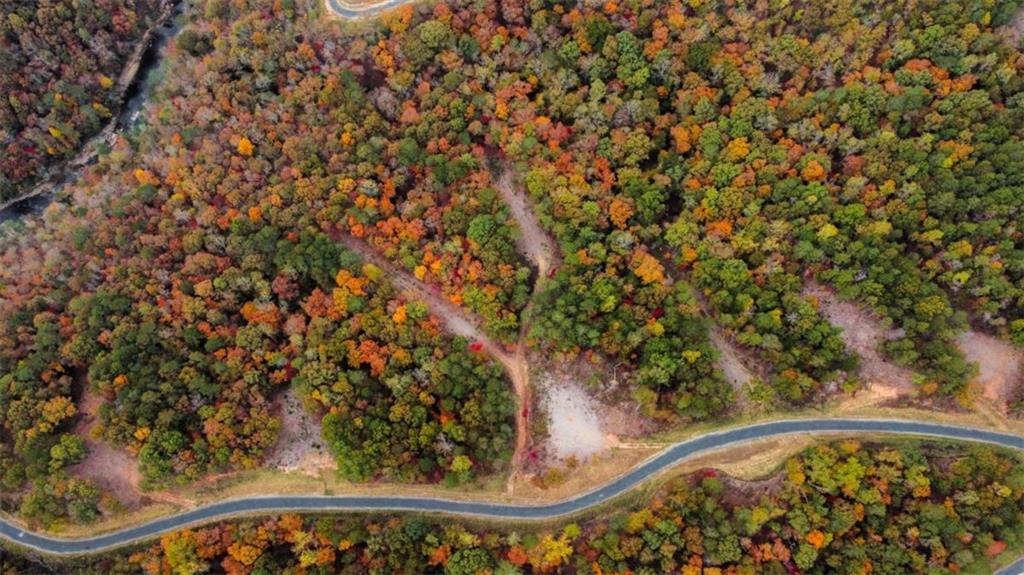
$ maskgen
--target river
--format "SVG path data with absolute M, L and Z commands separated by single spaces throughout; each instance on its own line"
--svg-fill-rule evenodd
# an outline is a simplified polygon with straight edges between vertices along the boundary
M 169 41 L 181 31 L 183 22 L 182 16 L 186 2 L 182 1 L 176 3 L 169 18 L 155 29 L 141 58 L 138 70 L 124 94 L 119 112 L 109 137 L 114 137 L 137 125 L 147 99 L 162 77 L 161 68 Z M 62 188 L 77 179 L 81 166 L 72 159 L 68 159 L 57 170 L 51 184 L 45 184 L 49 189 L 42 193 L 30 196 L 15 202 L 0 210 L 0 224 L 7 222 L 20 220 L 23 216 L 39 214 L 54 201 L 63 201 L 59 193 Z M 88 165 L 94 163 L 100 151 L 89 156 L 84 163 Z M 102 132 L 96 137 L 106 139 Z M 94 144 L 91 139 L 84 146 Z

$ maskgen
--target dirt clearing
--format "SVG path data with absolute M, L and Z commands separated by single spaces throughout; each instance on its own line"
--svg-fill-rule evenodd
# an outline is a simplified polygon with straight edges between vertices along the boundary
M 273 408 L 282 421 L 282 425 L 277 442 L 270 451 L 265 461 L 265 466 L 288 472 L 296 472 L 315 476 L 325 469 L 336 469 L 335 460 L 328 451 L 322 437 L 319 417 L 305 409 L 294 389 L 288 389 L 275 400 Z
M 974 381 L 980 386 L 984 397 L 995 402 L 1000 406 L 1004 406 L 1020 382 L 1021 351 L 1008 343 L 989 335 L 971 330 L 957 335 L 957 343 L 967 359 L 978 364 L 979 372 Z
M 859 373 L 869 393 L 879 399 L 888 399 L 914 393 L 913 371 L 897 365 L 882 356 L 877 349 L 882 340 L 898 338 L 901 332 L 884 327 L 881 319 L 854 303 L 840 300 L 831 289 L 816 282 L 808 281 L 803 294 L 811 297 L 818 302 L 820 311 L 834 325 L 842 329 L 841 337 L 848 350 L 858 355 L 861 359 Z
M 606 391 L 588 389 L 580 383 L 580 377 L 564 373 L 543 375 L 539 386 L 542 391 L 541 407 L 546 417 L 548 436 L 544 444 L 545 452 L 553 462 L 563 462 L 571 458 L 581 462 L 612 447 L 622 445 L 621 438 L 627 437 L 631 438 L 644 436 L 650 426 L 643 416 L 638 413 L 639 408 L 633 403 L 609 399 L 615 395 Z
M 728 383 L 733 387 L 736 405 L 741 411 L 749 407 L 746 385 L 759 376 L 747 366 L 761 366 L 752 356 L 732 341 L 728 337 L 717 324 L 712 324 L 708 332 L 709 340 L 713 347 L 720 353 L 716 363 Z M 764 378 L 764 372 L 759 377 Z
M 548 445 L 552 456 L 560 460 L 564 460 L 573 457 L 584 460 L 610 446 L 610 440 L 603 430 L 597 414 L 596 402 L 592 399 L 575 383 L 563 383 L 549 387 L 543 401 L 544 410 L 548 418 Z
M 558 265 L 558 251 L 552 238 L 541 227 L 532 208 L 528 203 L 525 191 L 514 182 L 514 170 L 507 164 L 495 184 L 496 188 L 504 202 L 509 207 L 511 214 L 518 225 L 520 233 L 516 240 L 519 251 L 538 267 L 539 276 L 545 277 L 552 268 Z
M 142 494 L 139 487 L 141 478 L 136 461 L 128 452 L 117 448 L 104 441 L 93 439 L 92 432 L 99 421 L 99 409 L 103 402 L 102 398 L 94 393 L 86 387 L 78 407 L 80 414 L 80 418 L 73 432 L 83 437 L 88 451 L 85 460 L 67 468 L 68 473 L 74 476 L 94 481 L 106 492 L 114 496 L 120 504 L 128 508 L 136 508 L 142 501 Z

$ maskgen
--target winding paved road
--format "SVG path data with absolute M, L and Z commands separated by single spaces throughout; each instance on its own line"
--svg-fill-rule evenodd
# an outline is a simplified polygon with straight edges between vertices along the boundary
M 330 11 L 336 15 L 344 19 L 356 19 L 376 15 L 382 12 L 396 8 L 400 6 L 414 2 L 416 0 L 389 0 L 360 7 L 344 4 L 336 0 L 325 0 Z
M 993 444 L 1009 448 L 1024 450 L 1024 437 L 1007 433 L 949 425 L 901 420 L 835 419 L 804 419 L 761 423 L 710 433 L 674 444 L 615 480 L 593 491 L 557 503 L 528 505 L 449 500 L 440 498 L 386 496 L 264 496 L 222 501 L 137 526 L 94 537 L 79 539 L 60 539 L 27 531 L 0 519 L 0 537 L 39 552 L 57 555 L 76 555 L 108 550 L 188 526 L 245 514 L 262 514 L 278 512 L 411 511 L 480 517 L 489 519 L 546 520 L 571 515 L 607 501 L 637 486 L 658 472 L 703 452 L 762 439 L 793 434 L 874 433 L 924 436 Z M 1017 575 L 1024 570 L 1024 559 L 999 572 L 1006 575 Z

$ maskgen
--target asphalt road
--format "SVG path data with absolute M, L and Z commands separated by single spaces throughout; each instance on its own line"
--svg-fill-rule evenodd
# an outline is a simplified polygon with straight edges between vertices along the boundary
M 959 426 L 900 420 L 831 419 L 806 419 L 777 421 L 745 426 L 707 434 L 674 444 L 615 480 L 597 489 L 557 503 L 526 505 L 451 500 L 440 498 L 383 496 L 281 496 L 271 495 L 222 501 L 137 526 L 93 537 L 80 539 L 61 539 L 34 533 L 0 519 L 0 537 L 39 552 L 57 555 L 78 555 L 107 550 L 156 536 L 191 525 L 211 522 L 233 516 L 248 514 L 267 514 L 279 512 L 334 512 L 353 511 L 376 512 L 411 511 L 515 520 L 546 520 L 574 514 L 609 500 L 635 487 L 656 473 L 703 452 L 767 438 L 796 434 L 844 434 L 873 433 L 921 436 L 986 443 L 1024 450 L 1024 436 Z M 1001 571 L 999 575 L 1018 575 L 1024 571 L 1024 558 L 1010 567 Z
M 336 15 L 345 19 L 354 19 L 376 15 L 382 12 L 410 3 L 415 0 L 388 0 L 383 2 L 377 3 L 361 8 L 347 7 L 343 5 L 337 0 L 326 0 L 328 8 Z

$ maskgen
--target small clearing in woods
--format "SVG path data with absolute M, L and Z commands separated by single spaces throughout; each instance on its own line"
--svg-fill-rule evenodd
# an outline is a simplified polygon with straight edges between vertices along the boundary
M 1021 364 L 1021 352 L 1008 343 L 989 335 L 971 330 L 957 335 L 957 343 L 967 360 L 978 364 L 979 372 L 975 380 L 982 388 L 984 397 L 1003 405 L 1008 401 L 1019 381 Z
M 495 184 L 502 199 L 509 208 L 511 213 L 519 228 L 520 234 L 516 241 L 519 251 L 527 257 L 537 266 L 539 275 L 543 277 L 554 267 L 558 265 L 558 251 L 553 240 L 542 228 L 537 219 L 533 209 L 529 204 L 524 190 L 514 182 L 514 170 L 507 164 Z
M 745 398 L 743 394 L 744 388 L 755 376 L 747 366 L 752 360 L 746 357 L 746 354 L 725 335 L 716 324 L 709 331 L 709 340 L 719 353 L 717 363 L 725 378 L 735 390 L 737 403 L 745 404 Z
M 901 332 L 882 326 L 882 320 L 857 304 L 839 299 L 831 289 L 812 280 L 805 286 L 804 295 L 814 297 L 819 302 L 819 309 L 832 324 L 842 329 L 841 337 L 848 350 L 860 356 L 860 376 L 869 393 L 881 399 L 890 399 L 902 395 L 912 394 L 915 390 L 913 383 L 913 371 L 895 364 L 881 355 L 877 348 L 884 340 L 897 338 Z
M 603 430 L 598 417 L 596 403 L 578 384 L 565 382 L 548 387 L 542 404 L 548 418 L 548 446 L 553 457 L 562 460 L 572 457 L 582 460 L 602 451 L 611 444 Z
M 80 418 L 73 431 L 85 440 L 87 455 L 83 461 L 67 468 L 69 474 L 96 482 L 104 491 L 115 496 L 122 505 L 128 508 L 138 507 L 143 497 L 139 487 L 141 478 L 136 461 L 128 452 L 116 448 L 107 442 L 93 439 L 91 432 L 99 420 L 99 409 L 103 402 L 102 398 L 91 391 L 87 387 L 78 406 Z
M 766 478 L 752 480 L 739 478 L 724 473 L 714 472 L 715 476 L 719 477 L 728 488 L 725 491 L 724 500 L 727 505 L 734 506 L 741 506 L 753 501 L 759 501 L 763 498 L 776 494 L 781 491 L 785 483 L 786 471 L 780 471 Z
M 566 374 L 548 374 L 541 379 L 539 387 L 542 394 L 541 406 L 548 420 L 547 426 L 548 436 L 544 446 L 551 459 L 561 461 L 571 458 L 582 461 L 607 449 L 620 445 L 620 437 L 640 437 L 648 431 L 648 422 L 639 412 L 639 408 L 631 402 L 620 402 L 602 401 L 595 393 L 586 389 L 578 382 L 579 377 Z
M 297 472 L 316 476 L 321 470 L 337 468 L 334 459 L 328 451 L 322 438 L 319 418 L 304 408 L 294 389 L 289 389 L 274 401 L 274 409 L 283 422 L 277 442 L 268 455 L 265 461 L 265 466 L 288 472 Z

